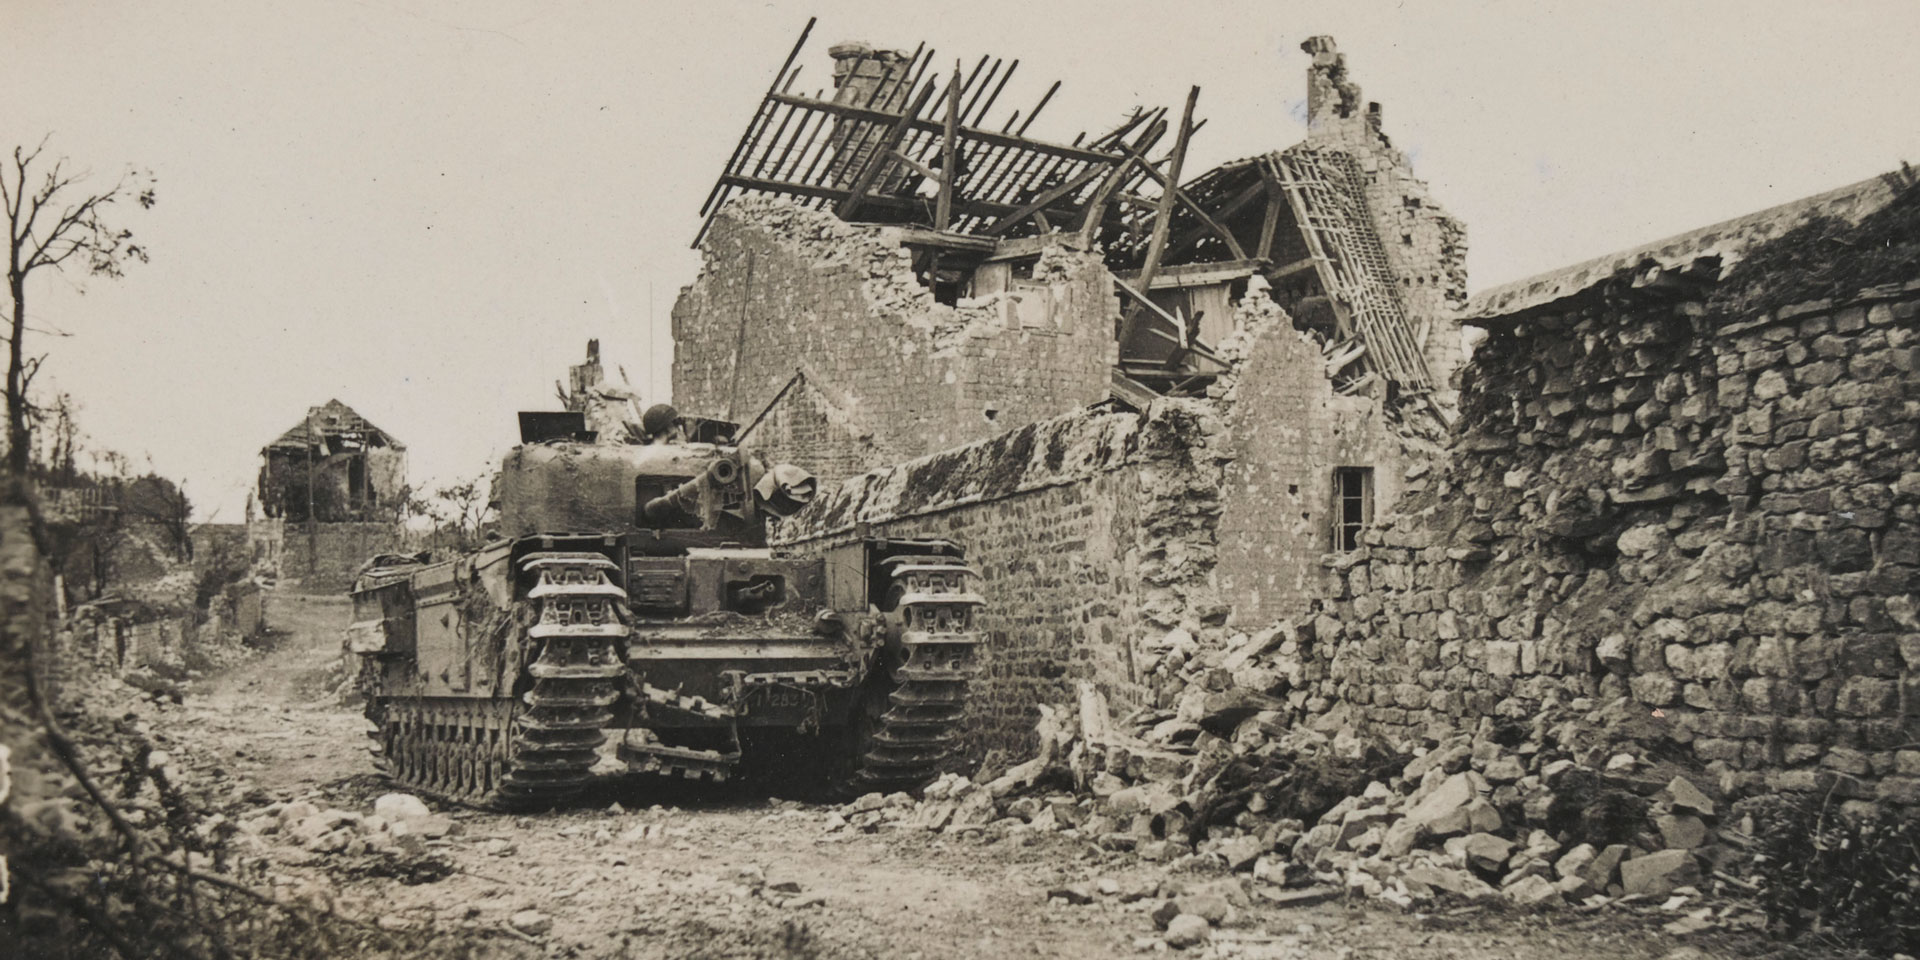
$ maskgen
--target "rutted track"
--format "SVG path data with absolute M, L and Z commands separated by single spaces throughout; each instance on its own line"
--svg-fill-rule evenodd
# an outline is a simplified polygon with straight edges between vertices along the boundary
M 628 635 L 625 591 L 612 581 L 613 563 L 600 554 L 535 553 L 522 560 L 522 573 L 532 582 L 527 599 L 502 628 L 525 631 L 525 649 L 537 651 L 526 668 L 534 682 L 514 700 L 385 697 L 369 705 L 368 716 L 376 725 L 372 750 L 377 767 L 402 788 L 470 806 L 491 809 L 523 809 L 563 802 L 587 786 L 624 673 L 621 648 Z
M 889 592 L 890 605 L 899 622 L 904 660 L 891 671 L 896 686 L 888 692 L 885 707 L 874 720 L 874 728 L 860 763 L 855 782 L 866 789 L 888 791 L 923 783 L 935 775 L 939 765 L 957 750 L 959 729 L 966 711 L 969 683 L 977 672 L 979 637 L 974 628 L 974 613 L 984 600 L 969 589 L 969 579 L 978 575 L 966 564 L 945 556 L 898 556 L 886 561 L 892 580 Z

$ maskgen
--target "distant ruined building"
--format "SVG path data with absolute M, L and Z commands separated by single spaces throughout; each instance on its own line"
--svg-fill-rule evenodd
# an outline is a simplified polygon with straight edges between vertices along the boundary
M 400 543 L 400 521 L 408 496 L 406 446 L 336 399 L 309 409 L 305 417 L 261 450 L 262 464 L 255 494 L 249 503 L 247 531 L 256 567 L 268 574 L 301 579 L 311 589 L 341 588 L 364 558 Z
M 303 523 L 311 518 L 323 523 L 362 521 L 389 516 L 406 497 L 406 446 L 336 399 L 310 409 L 303 419 L 260 451 L 263 462 L 257 486 L 258 506 L 265 517 Z

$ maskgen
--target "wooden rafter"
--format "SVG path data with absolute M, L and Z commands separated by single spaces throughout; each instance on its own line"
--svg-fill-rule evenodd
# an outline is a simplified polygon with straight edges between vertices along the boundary
M 1167 188 L 1162 194 L 1154 219 L 1154 224 L 1147 255 L 1138 279 L 1138 300 L 1147 300 L 1144 291 L 1149 289 L 1165 248 L 1176 191 Z M 1169 161 L 1169 169 L 1164 177 L 1158 177 L 1163 184 L 1178 184 L 1190 136 L 1193 130 L 1192 116 L 1200 90 L 1198 86 L 1193 86 L 1187 96 L 1178 132 Z M 1118 343 L 1123 345 L 1128 342 L 1140 316 L 1140 311 L 1137 306 L 1124 314 Z M 1137 164 L 1151 175 L 1159 176 L 1151 168 L 1151 164 Z
M 909 121 L 923 109 L 934 92 L 934 85 L 928 84 L 921 91 L 906 112 L 898 116 L 859 175 L 848 190 L 848 195 L 840 203 L 836 211 L 842 219 L 851 219 L 880 173 L 892 164 L 892 155 L 909 126 Z
M 1077 177 L 1046 191 L 1027 203 L 1000 218 L 981 231 L 986 236 L 997 236 L 1021 221 L 1037 214 L 1044 216 L 1043 210 L 1061 199 L 1078 191 L 1106 168 L 1089 163 Z
M 740 194 L 786 195 L 813 209 L 830 210 L 845 218 L 925 227 L 973 235 L 997 226 L 997 235 L 1018 235 L 1035 225 L 1085 227 L 1089 205 L 1097 209 L 1093 233 L 1134 213 L 1109 209 L 1111 198 L 1136 188 L 1144 169 L 1128 162 L 1125 140 L 1159 124 L 1165 109 L 1136 109 L 1127 122 L 1104 134 L 1061 142 L 1030 138 L 1027 132 L 1061 86 L 1054 82 L 1030 109 L 1002 120 L 989 115 L 1018 65 L 983 57 L 970 69 L 956 62 L 951 72 L 931 69 L 939 58 L 923 44 L 910 57 L 868 50 L 839 60 L 833 92 L 793 91 L 798 42 L 759 105 L 702 207 L 703 223 L 694 243 L 698 245 L 726 200 Z M 1150 150 L 1158 137 L 1136 140 L 1136 149 Z M 939 190 L 912 196 L 918 182 Z M 1014 211 L 1023 211 L 1010 226 L 1000 222 Z
M 1287 204 L 1282 188 L 1265 164 L 1262 164 L 1260 185 L 1267 199 L 1256 256 L 1264 260 L 1270 260 L 1280 217 Z
M 1179 171 L 1177 167 L 1164 176 L 1147 164 L 1144 168 L 1149 178 L 1155 180 L 1162 188 L 1163 196 L 1176 200 L 1190 212 L 1201 224 L 1202 228 L 1220 237 L 1228 247 L 1234 259 L 1246 259 L 1247 255 L 1235 236 L 1223 226 L 1186 192 L 1177 186 Z M 1180 152 L 1178 143 L 1175 152 Z
M 942 176 L 938 177 L 939 187 L 934 225 L 937 230 L 946 230 L 951 219 L 954 186 L 957 179 L 956 152 L 960 111 L 961 88 L 959 65 L 957 60 L 949 87 L 949 94 L 940 150 Z
M 1221 233 L 1231 249 L 1235 251 L 1235 259 L 1246 259 L 1245 253 L 1224 224 L 1262 194 L 1265 188 L 1262 183 L 1255 183 L 1246 188 L 1210 216 L 1196 212 L 1196 217 L 1202 220 L 1200 224 L 1187 230 L 1179 237 L 1170 242 L 1166 255 L 1168 259 L 1176 258 L 1190 250 L 1209 234 Z M 1182 190 L 1182 199 L 1191 205 L 1193 200 Z

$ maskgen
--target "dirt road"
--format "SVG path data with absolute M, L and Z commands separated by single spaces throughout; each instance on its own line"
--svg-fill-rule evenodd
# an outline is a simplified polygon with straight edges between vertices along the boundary
M 483 931 L 501 955 L 646 958 L 687 957 L 1039 957 L 1100 958 L 1166 949 L 1149 915 L 1160 895 L 1129 901 L 1100 889 L 1171 891 L 1236 883 L 1220 872 L 1176 872 L 1057 835 L 958 839 L 903 828 L 869 835 L 828 829 L 834 809 L 743 796 L 695 797 L 682 786 L 635 783 L 567 811 L 521 817 L 452 810 L 453 832 L 427 842 L 426 852 L 453 869 L 437 881 L 407 883 L 342 853 L 315 853 L 289 838 L 260 837 L 272 882 L 328 891 L 340 911 L 388 924 Z M 200 685 L 181 706 L 151 705 L 154 727 L 165 730 L 184 772 L 231 801 L 235 821 L 274 802 L 302 801 L 366 815 L 388 786 L 371 772 L 358 712 L 336 703 L 327 688 L 348 608 L 342 599 L 271 597 L 268 620 L 281 634 L 269 656 Z M 1202 947 L 1180 952 L 1192 956 L 1394 958 L 1489 957 L 1667 957 L 1679 944 L 1640 923 L 1562 913 L 1554 916 L 1418 915 L 1336 902 L 1291 908 L 1249 902 Z M 1078 883 L 1088 886 L 1092 902 L 1076 906 L 1049 894 Z

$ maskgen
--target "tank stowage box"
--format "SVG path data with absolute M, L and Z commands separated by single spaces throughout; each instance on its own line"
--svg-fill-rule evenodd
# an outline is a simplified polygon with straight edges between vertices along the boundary
M 521 445 L 506 456 L 496 490 L 500 537 L 474 552 L 448 559 L 380 557 L 356 581 L 347 647 L 360 656 L 377 762 L 402 787 L 460 803 L 489 808 L 539 806 L 567 797 L 589 781 L 596 767 L 714 779 L 760 776 L 838 794 L 911 788 L 929 780 L 953 751 L 976 661 L 974 576 L 957 545 L 939 540 L 863 539 L 813 554 L 775 552 L 766 546 L 764 518 L 805 504 L 814 478 L 790 466 L 768 467 L 733 445 L 696 442 L 606 443 L 575 437 Z

